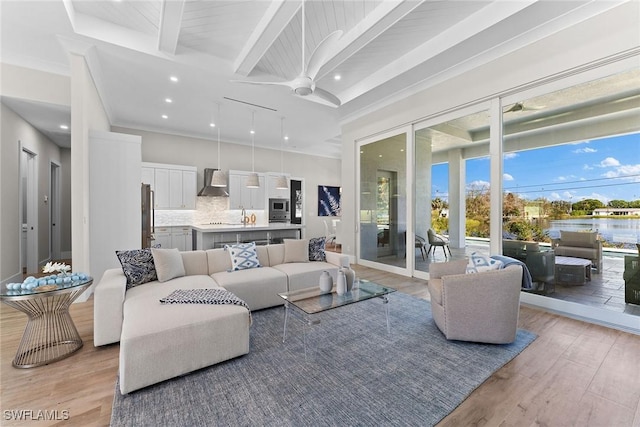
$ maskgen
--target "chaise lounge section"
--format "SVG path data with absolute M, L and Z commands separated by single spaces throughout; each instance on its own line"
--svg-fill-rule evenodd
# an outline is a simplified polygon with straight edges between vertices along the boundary
M 179 252 L 184 274 L 165 281 L 155 280 L 127 288 L 127 278 L 122 268 L 107 270 L 96 287 L 94 295 L 94 346 L 120 342 L 120 363 L 119 374 L 120 390 L 123 394 L 248 353 L 249 345 L 250 312 L 241 305 L 181 304 L 163 304 L 159 301 L 179 289 L 224 289 L 239 297 L 253 310 L 281 305 L 285 302 L 277 294 L 316 285 L 322 272 L 327 271 L 335 278 L 340 267 L 348 264 L 348 256 L 326 251 L 326 261 L 309 262 L 308 253 L 300 254 L 300 242 L 308 244 L 304 241 L 255 247 L 261 267 L 233 271 L 229 253 L 223 249 Z

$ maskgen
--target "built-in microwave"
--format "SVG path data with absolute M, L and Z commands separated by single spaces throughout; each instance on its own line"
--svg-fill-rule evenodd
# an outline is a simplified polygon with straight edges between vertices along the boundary
M 286 222 L 290 221 L 290 203 L 288 199 L 283 199 L 269 198 L 269 222 Z

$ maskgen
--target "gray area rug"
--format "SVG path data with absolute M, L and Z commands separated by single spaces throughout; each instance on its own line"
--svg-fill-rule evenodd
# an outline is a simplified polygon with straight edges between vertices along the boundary
M 396 292 L 389 297 L 391 335 L 387 334 L 384 306 L 379 298 L 320 313 L 321 324 L 306 327 L 308 342 L 306 358 L 303 337 L 303 323 L 296 319 L 290 319 L 287 342 L 282 344 L 284 309 L 280 307 L 254 312 L 249 354 L 220 364 L 122 396 L 116 383 L 111 426 L 286 426 L 355 425 L 366 426 L 397 425 L 427 426 L 434 425 L 456 408 L 467 396 L 493 373 L 517 355 L 535 339 L 535 334 L 519 329 L 516 342 L 508 345 L 490 345 L 447 341 L 436 327 L 427 301 Z

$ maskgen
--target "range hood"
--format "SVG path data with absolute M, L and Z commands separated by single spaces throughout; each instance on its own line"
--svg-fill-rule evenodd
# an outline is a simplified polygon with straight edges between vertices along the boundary
M 218 169 L 208 168 L 204 168 L 204 187 L 199 191 L 198 196 L 224 197 L 228 197 L 229 195 L 226 187 L 215 187 L 211 186 L 212 179 L 214 172 Z

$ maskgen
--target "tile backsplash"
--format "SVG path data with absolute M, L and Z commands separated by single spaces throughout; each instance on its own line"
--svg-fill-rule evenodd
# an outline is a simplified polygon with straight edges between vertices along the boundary
M 241 210 L 229 210 L 229 199 L 225 197 L 210 197 L 200 196 L 196 198 L 196 210 L 155 210 L 155 222 L 156 226 L 170 226 L 193 225 L 214 223 L 237 224 L 241 222 Z M 267 224 L 267 214 L 261 210 L 247 210 L 248 216 L 253 212 L 256 216 L 256 224 Z

